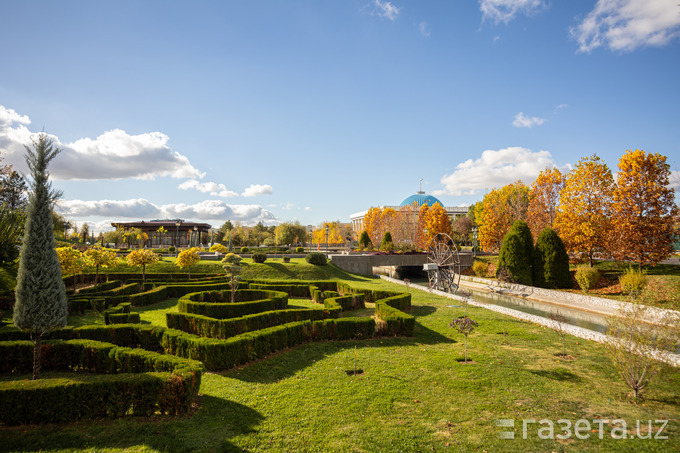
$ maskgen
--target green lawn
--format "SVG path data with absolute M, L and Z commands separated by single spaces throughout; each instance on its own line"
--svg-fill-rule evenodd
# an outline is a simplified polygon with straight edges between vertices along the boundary
M 193 415 L 175 419 L 163 417 L 139 418 L 55 426 L 0 428 L 0 451 L 156 451 L 160 452 L 279 451 L 415 452 L 430 451 L 677 451 L 680 447 L 680 369 L 666 370 L 651 386 L 640 404 L 633 403 L 631 394 L 613 368 L 601 345 L 572 337 L 567 338 L 567 352 L 576 358 L 566 361 L 556 356 L 561 350 L 561 340 L 554 331 L 479 308 L 467 307 L 468 315 L 479 322 L 479 328 L 469 336 L 469 354 L 474 363 L 462 364 L 464 338 L 447 325 L 453 318 L 462 315 L 462 308 L 449 307 L 453 301 L 414 290 L 412 314 L 418 318 L 414 337 L 306 344 L 228 372 L 204 374 L 200 399 Z M 529 425 L 526 439 L 522 439 L 522 419 L 551 420 L 557 428 L 557 419 L 588 420 L 592 428 L 587 439 L 542 440 L 538 438 L 537 424 Z M 605 423 L 603 439 L 599 439 L 597 419 L 625 419 L 631 436 L 636 434 L 635 420 L 652 421 L 654 432 L 660 425 L 653 420 L 670 420 L 663 433 L 668 439 L 612 439 L 610 426 Z M 176 298 L 138 309 L 144 322 L 163 325 L 166 311 L 175 309 Z M 352 276 L 353 285 L 404 291 L 404 287 L 378 280 Z M 515 440 L 499 439 L 499 432 L 509 430 L 495 426 L 497 419 L 514 419 Z M 281 267 L 268 265 L 276 279 L 302 263 Z M 290 306 L 312 306 L 309 300 L 291 299 Z M 343 275 L 337 268 L 324 267 L 324 275 Z M 259 275 L 268 262 L 251 268 Z M 373 313 L 371 305 L 359 315 Z M 355 366 L 363 373 L 351 375 Z

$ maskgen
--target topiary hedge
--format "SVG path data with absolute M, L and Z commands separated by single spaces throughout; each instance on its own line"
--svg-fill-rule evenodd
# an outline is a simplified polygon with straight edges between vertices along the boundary
M 512 226 L 504 237 L 499 255 L 497 268 L 496 277 L 500 279 L 504 278 L 513 282 L 531 286 L 533 283 L 532 272 L 533 250 L 533 237 L 528 226 L 525 222 L 519 220 L 514 222 Z M 509 274 L 509 278 L 505 274 Z
M 197 314 L 219 319 L 234 318 L 266 311 L 287 309 L 288 298 L 286 293 L 276 291 L 254 290 L 237 290 L 236 295 L 237 302 L 231 304 L 231 291 L 207 291 L 191 293 L 180 298 L 178 302 L 178 312 Z
M 313 252 L 308 254 L 305 258 L 306 262 L 315 265 L 324 265 L 327 263 L 327 259 L 325 255 L 325 254 L 318 252 Z
M 252 258 L 253 262 L 258 263 L 263 263 L 266 261 L 267 257 L 266 253 L 262 252 L 255 252 L 252 254 Z
M 11 425 L 31 423 L 63 423 L 84 419 L 121 417 L 129 414 L 147 416 L 157 412 L 168 414 L 181 414 L 189 410 L 200 388 L 201 374 L 205 368 L 200 362 L 138 349 L 127 348 L 91 340 L 53 340 L 45 342 L 41 350 L 43 370 L 71 371 L 75 370 L 99 373 L 95 376 L 78 374 L 78 378 L 63 377 L 34 380 L 0 380 L 0 423 Z M 0 373 L 29 373 L 33 366 L 33 345 L 31 341 L 0 342 L 0 356 L 6 359 L 0 361 Z

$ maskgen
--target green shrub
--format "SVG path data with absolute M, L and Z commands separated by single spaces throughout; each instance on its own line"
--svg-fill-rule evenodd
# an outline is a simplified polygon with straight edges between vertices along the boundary
M 295 252 L 298 253 L 302 253 L 304 252 L 304 248 L 302 247 L 296 247 Z
M 646 273 L 643 271 L 629 267 L 618 279 L 622 289 L 626 293 L 634 300 L 642 293 L 647 283 Z
M 249 250 L 247 246 L 246 248 L 245 246 L 241 248 L 241 253 L 248 253 Z
M 520 221 L 515 221 L 510 229 L 504 237 L 499 256 L 496 276 L 500 281 L 505 277 L 504 272 L 508 273 L 512 281 L 526 285 L 532 285 L 533 281 L 532 276 L 533 242 L 533 238 L 530 230 L 526 222 Z
M 555 231 L 549 228 L 546 228 L 539 234 L 534 252 L 533 263 L 533 275 L 534 285 L 543 288 L 569 288 L 572 286 L 569 268 L 569 258 L 564 243 Z
M 113 324 L 137 324 L 141 322 L 140 315 L 139 313 L 114 313 L 107 316 L 106 325 Z
M 285 263 L 290 263 L 290 258 L 289 256 L 285 256 L 283 257 L 282 258 L 282 262 Z
M 581 290 L 587 293 L 593 288 L 600 278 L 600 274 L 597 269 L 594 268 L 589 265 L 584 264 L 578 266 L 575 273 L 575 278 Z
M 391 233 L 388 231 L 384 233 L 381 244 L 380 249 L 384 251 L 390 252 L 394 249 L 394 245 L 392 239 Z
M 327 263 L 327 259 L 325 255 L 325 254 L 318 252 L 313 252 L 308 254 L 305 258 L 306 262 L 307 262 L 314 265 L 324 265 Z
M 252 260 L 256 263 L 263 263 L 266 261 L 267 257 L 266 253 L 260 252 L 254 252 L 252 255 Z
M 171 252 L 175 252 L 176 249 L 174 245 L 173 247 L 172 245 L 168 247 L 168 251 Z
M 367 249 L 371 247 L 372 245 L 371 240 L 366 230 L 363 230 L 361 234 L 358 243 L 359 241 L 359 246 L 363 249 Z
M 479 260 L 475 260 L 472 265 L 472 269 L 475 275 L 483 278 L 490 277 L 489 267 L 489 263 L 482 261 Z

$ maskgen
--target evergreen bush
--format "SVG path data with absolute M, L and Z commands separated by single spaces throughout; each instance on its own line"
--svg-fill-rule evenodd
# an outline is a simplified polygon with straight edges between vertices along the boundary
M 516 221 L 505 236 L 501 248 L 498 260 L 498 265 L 496 276 L 503 276 L 504 269 L 514 281 L 526 285 L 533 285 L 532 272 L 533 244 L 533 238 L 530 230 L 525 221 Z
M 302 247 L 296 247 L 295 251 L 297 252 L 295 253 L 302 253 L 304 252 L 304 248 Z
M 245 246 L 241 248 L 241 253 L 248 253 L 249 250 L 247 246 L 246 248 Z
M 388 230 L 387 232 L 385 232 L 383 237 L 382 240 L 380 248 L 381 250 L 391 252 L 394 248 L 394 246 L 391 234 Z
M 371 247 L 372 245 L 371 240 L 366 230 L 363 230 L 361 234 L 359 240 L 359 246 L 363 249 L 367 249 Z
M 325 254 L 318 252 L 313 252 L 308 254 L 305 258 L 306 262 L 316 265 L 325 265 L 327 261 Z
M 569 269 L 569 258 L 564 243 L 555 231 L 550 228 L 546 228 L 539 234 L 534 252 L 533 263 L 533 282 L 535 286 L 554 289 L 571 287 L 571 277 Z
M 263 263 L 266 261 L 267 257 L 266 253 L 262 252 L 254 252 L 252 255 L 252 260 L 256 263 Z

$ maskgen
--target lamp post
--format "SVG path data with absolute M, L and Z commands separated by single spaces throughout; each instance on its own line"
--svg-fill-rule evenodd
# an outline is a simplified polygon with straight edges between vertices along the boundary
M 478 229 L 475 225 L 475 227 L 473 227 L 473 258 L 476 258 L 477 245 L 478 233 Z
M 193 237 L 195 243 L 194 246 L 198 246 L 199 244 L 198 227 L 196 226 L 194 226 L 193 231 L 194 232 Z
M 313 252 L 312 251 L 312 231 L 310 231 L 309 234 L 309 239 L 310 237 L 309 244 L 309 253 Z
M 327 223 L 325 226 L 325 230 L 326 248 L 326 258 L 328 258 L 328 242 L 329 226 Z
M 178 250 L 179 246 L 177 243 L 179 238 L 178 234 L 179 228 L 181 224 L 181 221 L 177 220 L 175 223 L 176 227 L 176 231 L 175 240 L 174 242 L 176 254 L 178 253 Z

